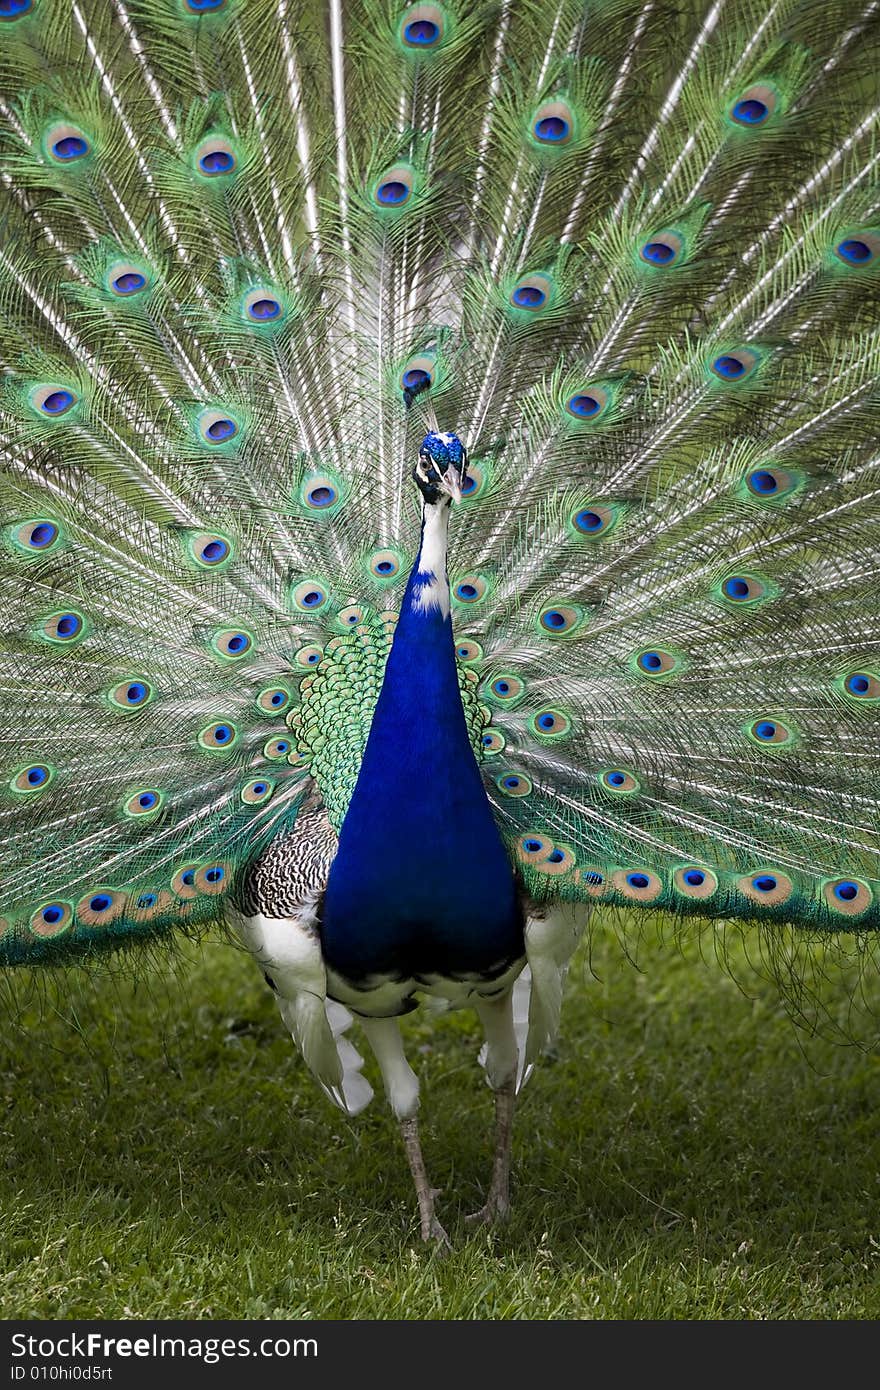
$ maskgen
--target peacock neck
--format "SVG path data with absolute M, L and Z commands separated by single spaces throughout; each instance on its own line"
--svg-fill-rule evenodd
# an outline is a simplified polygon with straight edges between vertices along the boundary
M 452 628 L 446 560 L 449 503 L 424 503 L 420 548 L 409 579 L 360 771 L 342 827 L 324 901 L 324 953 L 344 972 L 354 975 L 390 967 L 390 962 L 417 958 L 425 969 L 443 969 L 443 950 L 472 948 L 474 969 L 515 954 L 521 946 L 521 925 L 511 869 L 495 823 L 469 737 L 460 694 Z

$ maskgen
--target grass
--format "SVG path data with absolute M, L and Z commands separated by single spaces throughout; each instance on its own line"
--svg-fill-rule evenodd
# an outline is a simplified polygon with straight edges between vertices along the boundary
M 441 1262 L 417 1242 L 412 1192 L 396 1131 L 381 1101 L 351 1122 L 324 1101 L 282 1030 L 272 997 L 248 958 L 220 941 L 194 947 L 131 980 L 124 969 L 91 977 L 71 971 L 38 990 L 27 974 L 13 974 L 0 1065 L 2 1108 L 0 1314 L 3 1318 L 429 1318 L 872 1319 L 880 1316 L 880 1181 L 877 1164 L 880 1059 L 869 1052 L 794 1029 L 775 985 L 750 974 L 735 940 L 729 954 L 745 989 L 701 954 L 718 933 L 684 943 L 645 941 L 635 968 L 613 932 L 602 926 L 572 970 L 561 1042 L 525 1091 L 515 1141 L 515 1209 L 503 1233 L 465 1233 L 461 1214 L 477 1205 L 489 1169 L 491 1097 L 475 1065 L 478 1031 L 472 1014 L 407 1019 L 410 1052 L 423 1080 L 424 1147 L 456 1250 Z M 816 983 L 827 1032 L 852 1029 L 845 970 Z M 862 1005 L 880 1013 L 880 975 L 867 974 Z

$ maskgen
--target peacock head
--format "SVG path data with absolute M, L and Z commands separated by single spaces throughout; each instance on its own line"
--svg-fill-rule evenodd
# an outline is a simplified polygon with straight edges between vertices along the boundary
M 423 440 L 413 475 L 425 502 L 433 505 L 444 500 L 447 506 L 453 500 L 457 502 L 461 500 L 463 485 L 467 477 L 468 457 L 467 452 L 459 438 L 451 433 L 428 433 Z

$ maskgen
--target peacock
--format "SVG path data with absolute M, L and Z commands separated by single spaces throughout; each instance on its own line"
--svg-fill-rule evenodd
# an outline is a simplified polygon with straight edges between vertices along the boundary
M 423 1240 L 446 1246 L 417 1131 L 419 1091 L 397 1020 L 421 1002 L 476 1010 L 486 1038 L 481 1060 L 495 1099 L 495 1158 L 480 1222 L 508 1214 L 514 1099 L 558 1029 L 566 969 L 591 912 L 663 913 L 832 936 L 880 927 L 876 782 L 880 766 L 878 187 L 880 11 L 870 0 L 362 0 L 0 0 L 2 764 L 0 768 L 0 961 L 44 968 L 224 923 L 256 959 L 309 1069 L 328 1098 L 354 1116 L 373 1094 L 348 1031 L 356 1019 L 374 1053 L 413 1175 Z

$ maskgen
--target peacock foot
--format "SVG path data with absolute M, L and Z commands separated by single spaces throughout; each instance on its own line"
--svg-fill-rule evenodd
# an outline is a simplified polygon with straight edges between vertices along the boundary
M 433 1243 L 434 1253 L 441 1257 L 452 1251 L 452 1244 L 448 1235 L 436 1216 L 432 1215 L 428 1221 L 421 1221 L 421 1233 L 422 1239 L 426 1244 Z
M 487 1200 L 481 1208 L 465 1217 L 465 1224 L 471 1227 L 482 1225 L 490 1226 L 506 1222 L 510 1214 L 510 1204 L 508 1195 L 503 1192 L 495 1192 L 490 1190 Z

